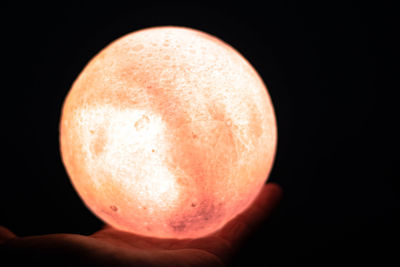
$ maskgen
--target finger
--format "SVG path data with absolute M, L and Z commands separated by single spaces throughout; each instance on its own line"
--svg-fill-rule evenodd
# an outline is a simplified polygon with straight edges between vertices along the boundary
M 262 222 L 269 217 L 278 205 L 282 197 L 282 189 L 278 184 L 274 183 L 269 183 L 264 186 L 259 195 L 253 203 L 248 209 L 238 216 L 238 219 L 247 225 L 251 226 L 255 226 Z
M 102 228 L 101 229 L 101 230 L 105 230 L 114 229 L 113 227 L 108 224 L 104 224 Z
M 0 226 L 0 244 L 5 243 L 7 241 L 16 237 L 17 236 L 8 229 L 6 227 Z
M 237 243 L 248 235 L 252 229 L 256 227 L 267 218 L 268 218 L 279 203 L 282 196 L 282 190 L 280 186 L 274 183 L 267 183 L 262 189 L 260 193 L 253 203 L 242 213 L 237 216 L 232 220 L 218 232 L 218 236 L 219 236 L 231 243 Z

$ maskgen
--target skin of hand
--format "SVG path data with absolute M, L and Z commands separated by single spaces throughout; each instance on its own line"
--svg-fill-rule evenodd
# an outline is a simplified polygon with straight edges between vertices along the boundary
M 187 266 L 225 266 L 229 264 L 229 260 L 252 229 L 268 218 L 279 203 L 282 195 L 282 189 L 276 184 L 268 182 L 262 189 L 258 197 L 249 208 L 229 222 L 221 229 L 211 235 L 202 238 L 181 240 L 173 239 L 161 239 L 146 237 L 120 231 L 108 226 L 89 236 L 74 234 L 54 234 L 24 237 L 18 237 L 5 227 L 0 226 L 0 266 L 15 266 L 22 263 L 58 266 L 78 266 L 82 265 L 107 266 L 172 266 L 176 267 Z M 8 263 L 3 265 L 6 258 Z

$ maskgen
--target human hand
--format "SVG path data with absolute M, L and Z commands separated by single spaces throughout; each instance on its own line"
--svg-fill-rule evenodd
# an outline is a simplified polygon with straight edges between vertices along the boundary
M 9 230 L 0 226 L 0 265 L 4 266 L 4 260 L 8 259 L 10 265 L 14 266 L 20 263 L 38 264 L 42 265 L 47 264 L 54 266 L 77 266 L 81 265 L 110 266 L 172 266 L 176 267 L 183 266 L 225 266 L 244 238 L 250 233 L 253 228 L 269 217 L 278 204 L 282 194 L 281 188 L 273 183 L 268 183 L 264 187 L 255 201 L 248 209 L 226 224 L 223 228 L 212 234 L 203 238 L 178 240 L 174 239 L 161 239 L 146 237 L 120 231 L 108 226 L 89 236 L 73 234 L 54 234 L 25 237 L 17 237 Z

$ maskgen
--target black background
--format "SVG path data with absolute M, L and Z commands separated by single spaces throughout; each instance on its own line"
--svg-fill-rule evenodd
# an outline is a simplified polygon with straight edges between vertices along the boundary
M 267 85 L 275 107 L 278 123 L 279 137 L 276 161 L 269 180 L 280 184 L 284 191 L 284 199 L 271 220 L 267 222 L 247 241 L 235 260 L 236 266 L 271 266 L 309 264 L 376 262 L 393 260 L 398 252 L 398 227 L 399 182 L 394 173 L 396 155 L 393 142 L 395 135 L 391 128 L 398 122 L 395 115 L 395 85 L 387 81 L 392 72 L 389 67 L 391 38 L 399 33 L 391 29 L 393 6 L 351 2 L 324 4 L 281 1 L 253 4 L 243 2 L 226 4 L 208 3 L 191 4 L 159 3 L 154 2 L 122 4 L 114 1 L 99 2 L 90 4 L 25 5 L 18 3 L 2 8 L 2 80 L 1 100 L 2 105 L 3 163 L 0 185 L 0 223 L 22 236 L 62 232 L 89 234 L 100 228 L 102 223 L 87 210 L 70 184 L 60 158 L 58 138 L 58 126 L 62 102 L 74 80 L 88 61 L 100 50 L 112 41 L 127 33 L 150 26 L 165 25 L 187 26 L 213 34 L 230 44 L 243 54 L 259 72 Z

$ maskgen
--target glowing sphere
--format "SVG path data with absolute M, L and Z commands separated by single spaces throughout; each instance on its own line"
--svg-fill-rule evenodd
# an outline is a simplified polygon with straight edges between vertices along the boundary
M 102 220 L 118 229 L 138 234 L 162 238 L 196 238 L 212 233 L 249 206 L 255 198 L 268 177 L 274 159 L 277 137 L 276 122 L 272 104 L 265 85 L 253 67 L 235 49 L 213 36 L 196 30 L 179 27 L 155 27 L 134 32 L 114 41 L 93 58 L 79 75 L 67 96 L 63 106 L 60 127 L 60 141 L 63 162 L 74 186 L 88 208 Z

